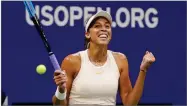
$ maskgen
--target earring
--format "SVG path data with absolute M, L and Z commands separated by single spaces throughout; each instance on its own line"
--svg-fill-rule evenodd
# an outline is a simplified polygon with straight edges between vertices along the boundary
M 88 37 L 87 38 L 89 39 L 90 38 L 90 34 L 86 36 Z
M 87 43 L 87 48 L 89 48 L 90 44 L 90 42 Z

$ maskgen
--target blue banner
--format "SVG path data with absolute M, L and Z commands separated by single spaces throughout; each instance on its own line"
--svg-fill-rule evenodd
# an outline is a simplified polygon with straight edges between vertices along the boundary
M 127 57 L 129 62 L 129 71 L 132 84 L 134 86 L 136 80 L 138 75 L 141 62 L 146 50 L 152 51 L 156 58 L 156 62 L 152 65 L 147 74 L 145 82 L 144 91 L 140 103 L 159 104 L 170 103 L 168 104 L 185 105 L 186 103 L 186 25 L 186 2 L 149 2 L 111 1 L 87 1 L 70 1 L 57 1 L 53 2 L 51 1 L 45 2 L 34 1 L 34 6 L 48 40 L 57 58 L 59 63 L 61 63 L 65 56 L 84 49 L 84 37 L 85 33 L 84 28 L 84 22 L 88 16 L 90 16 L 102 9 L 111 13 L 113 19 L 112 28 L 112 41 L 110 42 L 109 49 L 115 51 L 124 53 Z M 54 70 L 43 44 L 32 22 L 29 18 L 29 15 L 24 6 L 23 2 L 3 1 L 2 4 L 2 89 L 5 91 L 9 98 L 9 104 L 20 102 L 20 103 L 51 102 L 56 89 L 56 86 L 53 80 L 53 74 Z M 42 75 L 36 74 L 36 66 L 43 63 L 47 68 L 47 72 Z M 117 104 L 122 102 L 118 93 L 117 98 Z

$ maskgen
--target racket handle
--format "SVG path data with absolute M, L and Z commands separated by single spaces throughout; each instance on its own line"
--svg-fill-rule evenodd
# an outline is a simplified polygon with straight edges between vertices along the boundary
M 53 66 L 55 70 L 61 70 L 61 69 L 55 55 L 53 54 L 49 56 L 50 59 Z
M 61 70 L 61 69 L 55 55 L 53 54 L 49 56 L 50 59 L 53 66 L 55 70 Z M 63 85 L 64 89 L 66 87 L 66 83 L 64 83 Z M 65 74 L 65 72 L 63 70 L 62 72 Z

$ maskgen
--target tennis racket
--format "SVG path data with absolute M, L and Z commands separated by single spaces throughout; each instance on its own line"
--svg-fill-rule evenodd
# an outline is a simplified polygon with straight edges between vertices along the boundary
M 50 60 L 55 70 L 61 70 L 61 69 L 54 53 L 53 53 L 49 44 L 46 37 L 40 22 L 36 14 L 36 12 L 34 8 L 33 3 L 30 1 L 23 1 L 26 8 L 29 14 L 31 19 L 33 22 L 35 26 L 35 27 L 37 30 L 41 38 L 48 53 L 49 57 Z M 65 84 L 64 85 L 65 87 Z

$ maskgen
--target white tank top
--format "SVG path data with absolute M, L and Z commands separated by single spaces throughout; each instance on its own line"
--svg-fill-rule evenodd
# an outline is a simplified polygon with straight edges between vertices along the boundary
M 118 82 L 120 74 L 119 75 L 119 70 L 111 51 L 109 49 L 107 52 L 107 60 L 103 66 L 96 66 L 89 61 L 87 50 L 84 51 L 81 51 L 79 52 L 81 57 L 81 66 L 80 70 L 78 74 L 74 80 L 72 84 L 72 87 L 70 93 L 69 101 L 69 105 L 74 105 L 81 104 L 81 106 L 85 104 L 86 105 L 116 105 L 116 98 L 118 87 Z

